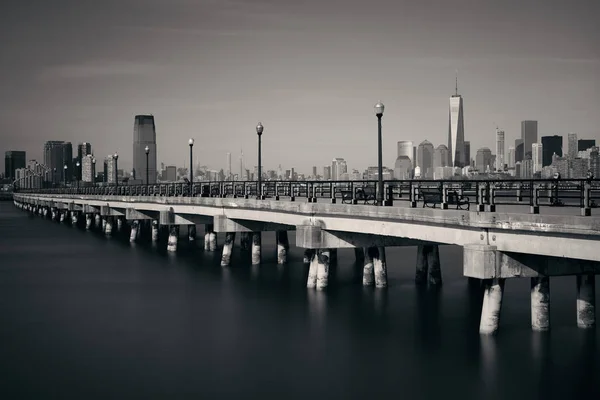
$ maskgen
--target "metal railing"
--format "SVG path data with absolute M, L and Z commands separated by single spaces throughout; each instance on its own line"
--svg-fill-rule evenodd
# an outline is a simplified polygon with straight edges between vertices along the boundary
M 384 181 L 384 205 L 391 206 L 400 202 L 406 202 L 411 207 L 418 207 L 417 203 L 434 207 L 438 205 L 442 208 L 454 207 L 460 198 L 468 207 L 476 206 L 478 211 L 495 211 L 496 205 L 520 205 L 531 206 L 531 213 L 537 213 L 540 206 L 565 207 L 577 207 L 588 210 L 596 207 L 600 198 L 600 179 L 561 179 L 533 180 L 522 179 L 520 180 L 392 180 Z M 216 182 L 168 183 L 141 185 L 127 185 L 94 187 L 34 189 L 18 189 L 19 193 L 68 194 L 72 195 L 198 197 L 245 198 L 258 198 L 257 181 L 214 181 Z M 262 182 L 262 194 L 266 200 L 283 200 L 294 201 L 306 198 L 308 202 L 327 201 L 334 203 L 375 205 L 377 196 L 377 181 L 373 180 L 351 181 L 270 181 Z

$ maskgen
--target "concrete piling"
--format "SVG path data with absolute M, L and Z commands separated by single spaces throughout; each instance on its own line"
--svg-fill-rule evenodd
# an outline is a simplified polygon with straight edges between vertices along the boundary
M 109 237 L 112 235 L 113 227 L 113 221 L 112 217 L 105 217 L 103 220 L 103 222 L 104 232 L 107 237 Z
M 261 232 L 252 232 L 252 246 L 251 255 L 252 265 L 255 265 L 260 264 L 261 260 Z
M 99 214 L 95 214 L 94 219 L 95 227 L 99 229 L 100 228 L 102 227 L 102 219 L 100 215 Z
M 242 251 L 250 251 L 251 247 L 251 233 L 247 232 L 241 232 L 240 235 L 240 247 Z
M 387 271 L 385 251 L 385 247 L 373 247 L 369 250 L 374 254 L 370 257 L 373 261 L 373 265 L 375 285 L 378 288 L 383 288 L 387 287 Z
M 152 221 L 151 230 L 151 239 L 152 243 L 157 243 L 159 239 L 159 228 L 158 221 L 154 220 Z
M 138 233 L 139 228 L 140 229 L 138 220 L 134 220 L 131 225 L 130 238 L 130 242 L 132 242 L 132 243 L 136 241 Z
M 576 275 L 577 283 L 577 325 L 581 328 L 590 328 L 595 326 L 595 275 L 593 274 Z
M 89 213 L 87 213 L 86 216 L 86 230 L 90 230 L 92 227 L 93 222 L 92 217 L 93 216 Z
M 364 255 L 363 279 L 363 286 L 372 286 L 374 283 L 374 266 L 372 256 L 368 248 L 363 249 Z
M 72 212 L 71 215 L 71 223 L 73 226 L 77 226 L 78 222 L 78 213 L 76 212 Z
M 503 279 L 489 279 L 484 282 L 484 287 L 483 304 L 481 313 L 480 328 L 480 333 L 482 334 L 491 335 L 497 333 L 499 326 L 500 316 L 505 280 Z
M 116 222 L 117 232 L 119 232 L 119 233 L 123 231 L 123 219 L 120 217 L 116 217 Z
M 196 241 L 196 225 L 188 225 L 188 239 L 191 243 L 192 242 Z
M 550 329 L 550 323 L 549 304 L 550 300 L 549 277 L 537 277 L 535 278 L 531 278 L 531 321 L 532 329 L 536 331 L 546 331 Z
M 316 289 L 321 290 L 325 289 L 328 285 L 328 281 L 330 262 L 330 249 L 318 249 L 317 252 L 317 261 L 318 263 L 317 268 L 317 272 Z
M 440 262 L 439 253 L 439 245 L 431 245 L 427 254 L 427 261 L 429 273 L 429 285 L 442 285 L 442 279 Z
M 307 281 L 307 288 L 315 288 L 317 283 L 318 263 L 319 265 L 317 250 L 307 249 L 308 255 L 309 255 L 310 263 Z M 306 251 L 305 254 L 306 256 Z
M 214 232 L 214 225 L 212 224 L 206 224 L 205 227 L 205 232 L 204 247 L 205 251 L 216 251 L 217 246 L 216 235 Z
M 230 265 L 232 250 L 234 245 L 235 239 L 235 232 L 227 232 L 225 236 L 225 241 L 223 246 L 221 262 L 221 267 L 226 267 Z
M 169 235 L 167 245 L 167 251 L 172 252 L 176 252 L 177 250 L 178 241 L 179 235 L 179 226 L 175 225 L 171 225 L 169 228 Z
M 303 258 L 303 262 L 304 264 L 308 264 L 312 262 L 313 255 L 314 251 L 311 249 L 305 249 L 304 252 Z
M 59 218 L 59 222 L 63 223 L 65 220 L 66 215 L 66 211 L 62 211 L 58 214 L 60 215 Z
M 277 256 L 278 264 L 283 264 L 287 263 L 287 256 L 289 248 L 289 244 L 288 235 L 287 231 L 276 231 L 277 251 Z
M 428 269 L 427 254 L 427 245 L 418 245 L 416 266 L 415 283 L 419 285 L 426 284 L 427 282 Z

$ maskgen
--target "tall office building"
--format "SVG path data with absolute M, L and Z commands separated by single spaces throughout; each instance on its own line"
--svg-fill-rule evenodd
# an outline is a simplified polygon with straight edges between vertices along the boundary
M 538 173 L 536 172 L 541 172 L 543 167 L 543 145 L 540 143 L 533 143 L 532 146 L 532 162 L 533 174 Z
M 80 160 L 81 166 L 81 181 L 86 182 L 94 182 L 94 169 L 95 165 L 93 163 L 94 157 L 90 154 L 86 154 L 88 155 L 83 155 L 81 161 Z
M 515 148 L 514 146 L 510 146 L 508 150 L 507 163 L 509 168 L 513 169 L 515 166 Z
M 316 178 L 318 174 L 317 173 L 317 168 L 318 167 L 314 166 L 312 168 L 312 175 L 313 179 L 317 179 Z
M 334 158 L 332 162 L 331 173 L 331 179 L 335 181 L 342 179 L 340 178 L 342 174 L 347 173 L 347 165 L 346 161 L 342 158 Z
M 478 149 L 476 156 L 476 166 L 477 170 L 481 173 L 485 173 L 491 171 L 493 167 L 492 162 L 492 154 L 490 149 L 486 147 Z
M 505 132 L 496 128 L 496 168 L 495 166 L 496 171 L 504 171 L 505 157 Z
M 523 139 L 516 139 L 515 142 L 515 163 L 517 162 L 521 162 L 523 161 L 525 157 L 524 156 L 525 152 L 524 151 L 524 143 Z
M 417 165 L 420 170 L 420 174 L 421 178 L 426 179 L 433 179 L 433 165 L 434 147 L 432 143 L 426 140 L 419 144 L 417 151 Z
M 465 166 L 469 166 L 471 162 L 470 142 L 471 141 L 465 141 L 464 144 L 464 150 Z
M 538 122 L 531 120 L 521 121 L 521 139 L 523 140 L 524 148 L 523 159 L 527 159 L 532 152 L 532 144 L 538 142 Z
M 455 94 L 450 97 L 449 106 L 449 120 L 448 143 L 448 148 L 450 152 L 449 161 L 449 166 L 462 167 L 470 162 L 468 161 L 465 162 L 464 135 L 463 101 L 462 96 L 458 94 L 457 85 L 456 81 Z M 422 169 L 420 173 L 424 173 Z
M 26 151 L 5 151 L 5 177 L 14 180 L 15 178 L 15 169 L 25 168 L 26 162 Z
M 563 154 L 562 147 L 563 149 L 563 137 L 559 135 L 554 135 L 552 136 L 545 136 L 541 137 L 542 151 L 543 154 L 542 159 L 542 167 L 548 166 L 552 164 L 552 159 L 554 154 L 562 158 Z
M 568 133 L 567 137 L 568 151 L 568 157 L 572 159 L 573 159 L 577 157 L 578 149 L 578 145 L 577 134 L 575 133 Z
M 331 178 L 331 166 L 324 166 L 323 169 L 323 179 L 326 180 L 330 180 Z
M 155 121 L 153 115 L 137 115 L 134 120 L 133 143 L 133 170 L 135 179 L 142 180 L 144 184 L 151 183 L 156 183 L 157 173 L 157 158 Z M 149 149 L 148 162 L 148 168 L 146 168 L 146 155 L 145 148 L 147 145 Z M 148 175 L 148 182 L 145 180 Z
M 596 146 L 596 140 L 594 139 L 579 139 L 578 142 L 578 151 L 585 151 L 591 148 Z
M 110 183 L 108 184 L 113 184 L 116 182 L 117 174 L 116 168 L 117 166 L 117 161 L 114 157 L 113 155 L 108 155 L 106 159 L 105 160 L 105 182 Z
M 409 158 L 413 164 L 413 166 L 415 161 L 414 158 L 414 151 L 413 142 L 411 141 L 398 141 L 397 144 L 397 158 L 401 156 L 405 156 Z
M 231 179 L 232 170 L 231 159 L 231 153 L 229 152 L 227 152 L 227 170 L 226 175 L 227 179 Z
M 91 144 L 86 142 L 82 142 L 84 143 L 79 143 L 77 147 L 77 159 L 81 162 L 83 158 L 84 157 L 88 155 L 92 154 L 91 148 Z
M 57 141 L 47 141 L 44 146 L 44 163 L 50 170 L 53 177 L 52 181 L 56 183 L 65 181 L 69 182 L 72 181 L 73 167 L 73 151 L 71 142 Z M 68 168 L 64 168 L 65 164 Z
M 448 147 L 443 144 L 441 144 L 434 150 L 433 159 L 433 168 L 444 167 L 449 166 L 449 152 Z
M 73 182 L 75 174 L 74 173 L 75 164 L 73 161 L 73 148 L 71 142 L 65 142 L 62 147 L 63 153 L 63 171 L 67 176 L 63 175 L 63 179 L 66 179 L 67 182 Z M 65 164 L 67 167 L 66 169 L 64 168 Z

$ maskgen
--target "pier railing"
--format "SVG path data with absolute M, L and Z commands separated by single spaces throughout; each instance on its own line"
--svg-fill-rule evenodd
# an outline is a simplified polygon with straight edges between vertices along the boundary
M 531 213 L 538 213 L 540 206 L 563 207 L 578 207 L 588 212 L 600 202 L 600 179 L 550 179 L 546 180 L 384 180 L 384 206 L 405 202 L 411 207 L 422 206 L 448 208 L 464 208 L 466 200 L 466 208 L 476 207 L 478 211 L 495 211 L 496 205 L 518 205 L 531 206 Z M 305 198 L 308 202 L 327 201 L 332 203 L 376 205 L 377 195 L 377 180 L 354 180 L 351 181 L 262 181 L 262 196 L 258 192 L 258 185 L 256 181 L 228 181 L 181 183 L 166 183 L 142 185 L 115 185 L 70 187 L 41 189 L 20 189 L 19 192 L 26 193 L 93 195 L 197 197 L 250 198 L 295 201 Z

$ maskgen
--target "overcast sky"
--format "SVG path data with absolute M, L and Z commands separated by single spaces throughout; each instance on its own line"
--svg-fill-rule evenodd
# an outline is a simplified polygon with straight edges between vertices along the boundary
M 188 137 L 196 138 L 195 154 L 213 169 L 226 168 L 226 152 L 231 152 L 235 172 L 242 147 L 249 168 L 256 164 L 256 124 L 261 120 L 265 128 L 263 136 L 263 161 L 265 168 L 294 167 L 301 172 L 310 172 L 310 166 L 330 164 L 333 157 L 344 157 L 352 169 L 377 164 L 376 121 L 372 106 L 380 99 L 386 106 L 383 124 L 384 164 L 393 165 L 397 140 L 430 141 L 436 145 L 447 142 L 449 96 L 454 93 L 455 73 L 458 69 L 459 91 L 464 97 L 465 139 L 471 141 L 472 156 L 482 145 L 494 149 L 494 132 L 496 125 L 504 129 L 509 143 L 519 136 L 521 119 L 538 119 L 540 135 L 578 133 L 580 137 L 600 139 L 600 5 L 599 0 L 412 0 L 4 0 L 0 20 L 0 150 L 27 150 L 27 157 L 41 160 L 45 140 L 89 141 L 97 157 L 120 152 L 119 165 L 131 169 L 134 114 L 154 113 L 157 127 L 158 162 L 181 165 L 188 162 Z

